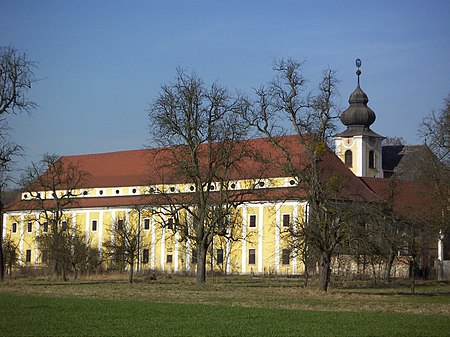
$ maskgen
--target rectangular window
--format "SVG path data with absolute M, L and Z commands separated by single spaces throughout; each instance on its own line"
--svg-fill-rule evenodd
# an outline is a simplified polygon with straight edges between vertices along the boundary
M 43 232 L 47 233 L 48 231 L 48 223 L 46 220 L 43 224 Z
M 32 223 L 33 222 L 29 221 L 27 223 L 27 232 L 30 233 L 32 232 Z
M 290 250 L 288 249 L 283 249 L 282 252 L 282 264 L 285 265 L 289 265 L 290 263 Z
M 26 263 L 30 263 L 31 261 L 31 250 L 29 249 L 27 250 L 26 251 Z
M 192 254 L 192 264 L 197 264 L 197 251 L 194 247 L 192 250 L 191 256 Z
M 62 220 L 64 221 L 61 221 L 61 225 L 62 231 L 66 231 L 68 228 L 68 224 L 66 220 Z
M 118 231 L 123 231 L 124 227 L 124 220 L 122 219 L 118 219 L 117 223 L 117 227 Z
M 173 258 L 172 254 L 168 254 L 166 257 L 166 263 L 172 263 Z
M 12 224 L 11 231 L 12 229 L 12 233 L 17 233 L 17 224 L 18 223 L 14 222 Z
M 174 224 L 173 218 L 169 218 L 167 222 L 167 227 L 168 229 L 173 230 L 173 222 Z
M 217 249 L 216 254 L 216 262 L 218 265 L 222 265 L 224 260 L 223 252 L 224 254 L 224 252 L 222 248 L 218 248 L 220 249 Z
M 92 220 L 92 231 L 97 231 L 97 220 Z
M 253 214 L 249 216 L 249 227 L 254 228 L 256 227 L 256 215 Z
M 144 230 L 149 230 L 150 228 L 150 220 L 151 219 L 147 218 L 145 219 L 144 220 Z
M 248 262 L 250 264 L 255 264 L 256 262 L 256 250 L 254 249 L 249 249 Z
M 42 250 L 41 255 L 41 263 L 43 264 L 47 264 L 48 262 L 48 254 L 47 250 Z
M 147 264 L 149 261 L 149 249 L 143 249 L 143 255 L 142 262 L 143 264 Z
M 290 225 L 290 214 L 283 214 L 283 227 L 289 227 Z

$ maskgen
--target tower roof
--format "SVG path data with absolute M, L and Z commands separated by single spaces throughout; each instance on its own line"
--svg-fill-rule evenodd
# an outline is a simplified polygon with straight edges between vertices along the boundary
M 359 77 L 361 73 L 359 69 L 361 63 L 359 59 L 357 59 L 356 64 L 358 69 L 356 73 L 358 77 L 358 83 L 356 88 L 349 97 L 349 107 L 341 114 L 341 121 L 348 129 L 336 136 L 350 137 L 357 135 L 364 135 L 374 137 L 382 137 L 371 130 L 370 127 L 376 119 L 375 113 L 367 104 L 369 101 L 368 97 L 365 92 L 361 89 L 360 84 Z

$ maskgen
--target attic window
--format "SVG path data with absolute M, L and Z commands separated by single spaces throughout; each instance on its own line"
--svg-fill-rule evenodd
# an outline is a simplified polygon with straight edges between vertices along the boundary
M 189 189 L 191 190 L 189 191 L 194 191 L 195 189 L 195 188 L 192 184 Z
M 121 193 L 120 192 L 120 190 L 118 189 L 114 192 L 117 194 Z
M 235 189 L 236 188 L 236 184 L 234 183 L 232 183 L 230 187 L 232 188 L 230 189 Z
M 28 199 L 28 194 L 24 194 L 23 197 L 23 199 Z
M 260 186 L 258 187 L 264 187 L 265 183 L 262 181 L 260 181 L 258 185 Z
M 100 190 L 99 193 L 101 195 L 103 195 L 103 190 Z
M 149 189 L 150 193 L 154 193 L 155 191 L 156 190 L 152 187 Z
M 88 191 L 83 191 L 83 195 L 85 196 L 88 195 Z
M 171 186 L 170 189 L 171 192 L 175 192 L 175 187 L 173 186 Z
M 295 185 L 295 180 L 293 179 L 292 178 L 289 182 L 290 185 Z
M 352 167 L 352 152 L 351 150 L 347 150 L 345 153 L 344 157 L 345 157 L 344 159 L 345 165 L 349 166 L 347 167 Z
M 211 190 L 211 191 L 215 189 L 215 188 L 214 184 L 210 184 L 209 186 L 209 190 Z
M 137 189 L 135 188 L 134 189 L 133 187 L 132 192 L 134 195 L 137 191 Z

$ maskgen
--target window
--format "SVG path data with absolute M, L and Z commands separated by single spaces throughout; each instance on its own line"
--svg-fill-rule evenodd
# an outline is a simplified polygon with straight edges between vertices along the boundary
M 369 168 L 375 168 L 375 157 L 374 152 L 375 151 L 371 150 L 369 152 Z
M 216 257 L 216 261 L 218 265 L 224 264 L 223 263 L 224 259 L 222 258 L 224 257 L 223 254 L 223 250 L 224 249 L 220 248 L 218 250 L 217 248 Z
M 68 229 L 68 225 L 66 220 L 63 220 L 61 223 L 61 227 L 63 231 L 67 230 Z
M 46 220 L 43 224 L 43 232 L 47 233 L 48 231 L 48 223 Z
M 143 249 L 143 255 L 142 262 L 143 264 L 147 264 L 149 261 L 149 249 Z
M 166 257 L 166 263 L 172 263 L 173 258 L 172 254 L 168 254 Z
M 194 247 L 192 250 L 192 264 L 197 264 L 197 251 Z
M 254 228 L 256 227 L 256 215 L 253 214 L 249 216 L 249 227 Z
M 255 264 L 256 262 L 256 250 L 254 249 L 249 249 L 248 263 L 251 264 Z
M 288 249 L 283 249 L 282 252 L 282 264 L 285 265 L 289 265 L 290 263 L 290 250 Z
M 97 231 L 97 220 L 92 220 L 92 231 Z
M 124 227 L 124 220 L 122 219 L 118 219 L 117 223 L 117 227 L 118 231 L 123 231 Z
M 27 226 L 27 232 L 30 233 L 32 232 L 32 222 L 30 221 L 28 221 Z
M 48 262 L 48 251 L 46 250 L 42 250 L 41 255 L 41 263 L 43 264 L 47 264 Z
M 26 263 L 30 263 L 31 261 L 31 251 L 32 250 L 28 249 L 26 251 Z
M 290 214 L 283 214 L 283 227 L 289 227 L 290 225 Z
M 347 167 L 352 167 L 352 152 L 351 150 L 347 150 L 345 153 L 345 165 L 349 166 Z
M 169 218 L 167 222 L 167 228 L 173 230 L 173 222 L 174 224 L 173 218 Z
M 17 224 L 18 223 L 14 222 L 12 224 L 11 231 L 12 229 L 12 233 L 17 233 Z
M 150 228 L 150 220 L 149 218 L 145 218 L 144 221 L 144 230 L 149 230 Z

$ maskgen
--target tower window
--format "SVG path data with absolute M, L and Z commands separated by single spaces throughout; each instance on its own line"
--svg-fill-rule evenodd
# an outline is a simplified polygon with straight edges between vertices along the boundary
M 371 150 L 369 152 L 369 161 L 368 159 L 369 164 L 369 168 L 375 168 L 375 157 L 374 152 L 375 151 Z
M 352 152 L 351 150 L 347 150 L 345 153 L 345 165 L 349 166 L 347 167 L 352 167 Z

